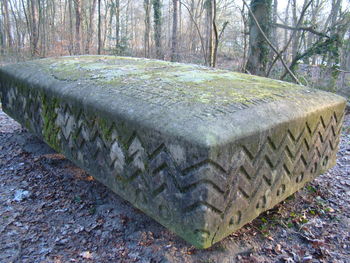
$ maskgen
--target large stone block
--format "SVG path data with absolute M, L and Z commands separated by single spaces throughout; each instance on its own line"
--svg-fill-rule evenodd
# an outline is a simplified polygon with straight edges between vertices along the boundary
M 307 182 L 334 165 L 345 104 L 345 100 L 336 95 L 283 82 L 225 71 L 215 70 L 197 66 L 142 59 L 105 56 L 83 56 L 46 59 L 6 66 L 0 70 L 1 95 L 3 110 L 56 150 L 62 153 L 122 197 L 147 214 L 197 247 L 206 248 L 243 226 L 299 189 Z

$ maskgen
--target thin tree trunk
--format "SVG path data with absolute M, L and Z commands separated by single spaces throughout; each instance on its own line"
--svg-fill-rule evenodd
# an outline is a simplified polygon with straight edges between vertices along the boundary
M 292 41 L 292 58 L 293 60 L 296 56 L 298 51 L 299 42 L 300 38 L 300 34 L 298 31 Z M 297 21 L 298 20 L 297 15 L 297 0 L 292 0 L 292 16 L 293 26 L 296 27 Z
M 332 3 L 332 7 L 331 11 L 330 16 L 329 34 L 332 35 L 336 34 L 337 32 L 336 26 L 338 19 L 339 12 L 341 7 L 342 0 L 333 0 Z M 338 62 L 336 61 L 335 61 L 331 53 L 329 52 L 330 53 L 326 54 L 327 58 L 327 65 L 332 65 Z
M 3 8 L 4 24 L 6 35 L 7 48 L 10 49 L 12 49 L 13 43 L 11 28 L 11 24 L 9 16 L 8 0 L 3 0 Z
M 97 54 L 101 54 L 101 0 L 98 0 L 98 45 Z
M 243 39 L 243 57 L 242 61 L 241 70 L 243 71 L 246 69 L 247 57 L 248 46 L 247 41 L 248 43 L 247 39 L 249 27 L 248 26 L 248 21 L 247 16 L 245 10 L 245 5 L 244 2 L 241 10 L 241 14 L 243 23 L 243 35 L 242 33 Z
M 145 23 L 144 42 L 144 57 L 148 58 L 150 54 L 150 16 L 151 7 L 150 6 L 150 0 L 144 0 L 145 19 Z
M 284 22 L 287 26 L 289 23 L 289 17 L 290 1 L 292 0 L 288 0 L 288 1 L 285 11 L 285 17 Z M 287 44 L 289 40 L 289 32 L 290 31 L 286 30 L 284 32 L 284 46 L 287 46 Z M 285 52 L 283 55 L 283 59 L 286 61 L 290 60 L 288 58 L 288 52 Z
M 90 49 L 92 41 L 93 35 L 93 23 L 95 12 L 97 0 L 93 0 L 90 9 L 89 22 L 87 32 L 87 39 L 85 49 L 85 53 L 88 54 L 90 53 Z
M 102 52 L 105 46 L 106 39 L 108 28 L 111 28 L 111 26 L 107 26 L 108 22 L 108 16 L 109 6 L 105 0 L 105 9 L 104 7 L 105 12 L 103 18 L 104 16 L 104 22 L 102 26 L 101 24 L 101 52 Z M 103 39 L 102 36 L 102 32 L 103 34 Z M 102 23 L 102 19 L 101 17 L 101 21 Z
M 272 38 L 272 42 L 277 49 L 278 47 L 278 42 L 277 27 L 274 25 L 277 23 L 278 9 L 278 0 L 274 0 L 273 3 L 272 21 L 272 23 L 274 26 L 272 28 L 272 32 L 271 34 Z M 273 52 L 270 53 L 271 57 L 273 57 Z
M 216 0 L 212 0 L 212 26 L 213 30 L 212 35 L 212 49 L 210 65 L 211 67 L 215 67 L 216 66 L 217 52 L 219 42 L 219 38 L 218 31 L 216 23 L 216 13 L 217 9 L 216 4 Z
M 161 1 L 159 0 L 153 0 L 153 5 L 154 25 L 154 38 L 156 50 L 156 57 L 159 59 L 163 59 L 163 55 L 161 41 L 162 33 L 161 28 L 162 30 L 162 24 L 161 5 Z
M 39 56 L 38 44 L 39 38 L 38 18 L 38 7 L 36 1 L 37 0 L 31 0 L 31 19 L 32 17 L 31 26 L 32 37 L 31 44 L 32 48 L 31 49 L 31 55 L 34 56 Z
M 192 53 L 195 53 L 196 51 L 196 38 L 194 22 L 195 23 L 192 19 L 191 21 L 190 26 L 190 50 L 188 50 Z M 190 10 L 191 14 L 194 14 L 194 10 L 195 4 L 194 0 L 191 0 Z
M 9 1 L 10 5 L 11 13 L 15 21 L 16 34 L 17 38 L 16 45 L 15 51 L 16 49 L 16 54 L 20 53 L 19 52 L 19 49 L 21 45 L 21 38 L 19 30 L 19 25 L 17 17 L 14 11 L 13 5 L 12 5 L 11 1 Z
M 81 46 L 80 27 L 81 29 L 81 0 L 74 0 L 75 8 L 75 44 L 74 53 L 75 55 L 79 55 L 80 54 Z
M 178 60 L 177 47 L 177 26 L 178 18 L 177 20 L 178 12 L 178 0 L 173 0 L 173 19 L 172 32 L 171 51 L 171 61 L 176 61 Z
M 116 30 L 115 35 L 116 43 L 115 45 L 116 49 L 116 53 L 119 54 L 120 52 L 120 20 L 120 4 L 119 0 L 116 0 L 115 4 L 115 8 L 116 26 Z
M 207 60 L 209 64 L 209 66 L 212 66 L 213 45 L 213 5 L 212 0 L 206 0 L 205 4 L 206 12 L 206 17 L 207 31 L 206 35 L 207 51 L 208 56 Z
M 73 53 L 74 48 L 73 33 L 73 18 L 72 11 L 73 13 L 73 8 L 72 1 L 74 0 L 68 0 L 68 4 L 69 20 L 69 42 L 68 51 L 71 56 Z

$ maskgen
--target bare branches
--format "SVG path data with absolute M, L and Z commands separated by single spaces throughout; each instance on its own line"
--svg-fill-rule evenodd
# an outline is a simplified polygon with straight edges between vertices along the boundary
M 204 45 L 204 40 L 200 31 L 200 29 L 194 18 L 194 17 L 188 6 L 181 1 L 179 1 L 181 5 L 183 5 L 187 10 L 189 14 L 191 19 L 195 26 L 200 39 L 202 52 L 204 57 L 205 63 L 207 66 L 207 54 Z
M 273 61 L 270 65 L 270 66 L 266 74 L 267 78 L 268 77 L 274 65 L 277 61 L 287 49 L 290 44 L 296 33 L 296 31 L 294 31 L 290 37 L 288 41 L 283 48 L 276 56 Z M 313 1 L 314 0 L 310 0 L 304 7 L 301 13 L 296 26 L 298 28 L 302 22 L 304 16 L 306 12 L 306 11 Z
M 294 74 L 288 67 L 283 59 L 276 48 L 274 46 L 268 38 L 262 29 L 248 4 L 247 4 L 245 0 L 243 0 L 243 2 L 246 6 L 250 14 L 257 26 L 260 32 L 264 38 L 265 40 L 271 48 L 276 54 L 282 63 L 283 66 L 296 83 L 301 84 L 297 77 Z
M 307 31 L 314 34 L 319 36 L 321 37 L 325 37 L 329 38 L 329 36 L 328 35 L 321 32 L 317 31 L 315 26 L 304 27 L 296 26 L 298 27 L 293 27 L 286 25 L 277 23 L 273 25 L 284 29 L 296 31 Z M 311 0 L 310 3 L 312 2 Z

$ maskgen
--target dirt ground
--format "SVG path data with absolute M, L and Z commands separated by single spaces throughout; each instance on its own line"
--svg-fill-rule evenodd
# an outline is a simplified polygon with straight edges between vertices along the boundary
M 280 204 L 208 250 L 197 250 L 116 195 L 61 155 L 56 153 L 43 143 L 22 128 L 0 110 L 0 262 L 163 262 L 290 262 L 350 262 L 350 115 L 346 116 L 337 164 L 332 170 L 321 176 L 284 202 Z

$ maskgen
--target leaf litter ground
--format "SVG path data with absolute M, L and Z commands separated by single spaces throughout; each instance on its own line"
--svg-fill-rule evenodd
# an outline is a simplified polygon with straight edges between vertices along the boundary
M 350 114 L 346 115 L 338 157 L 337 165 L 327 173 L 320 176 L 297 193 L 208 250 L 197 250 L 144 214 L 127 203 L 61 155 L 56 153 L 0 110 L 0 262 L 194 262 L 350 262 Z

